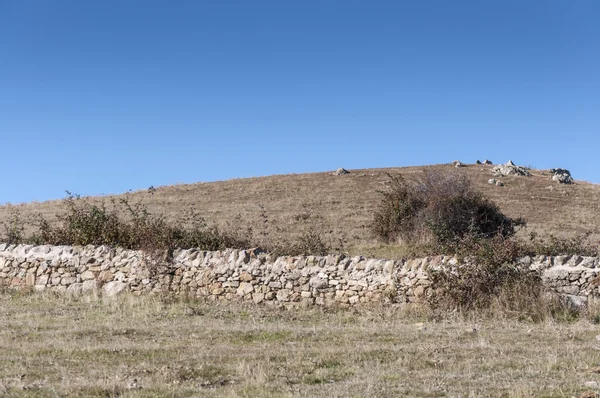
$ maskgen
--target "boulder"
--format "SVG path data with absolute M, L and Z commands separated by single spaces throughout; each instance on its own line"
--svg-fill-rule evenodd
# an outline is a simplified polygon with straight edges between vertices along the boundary
M 70 285 L 69 286 L 66 291 L 68 295 L 69 294 L 75 296 L 81 295 L 82 293 L 83 284 L 81 283 L 74 283 Z
M 499 177 L 512 175 L 523 176 L 532 176 L 526 168 L 515 164 L 510 160 L 505 164 L 501 164 L 496 166 L 492 168 L 491 172 L 495 177 Z
M 457 168 L 460 167 L 464 167 L 464 166 L 461 161 L 456 160 L 452 162 L 452 165 Z
M 487 160 L 484 160 L 483 164 L 487 165 L 491 165 L 493 164 L 492 161 L 485 159 Z
M 338 168 L 334 173 L 334 174 L 340 176 L 338 175 L 343 175 L 351 173 L 349 171 L 343 168 Z
M 552 176 L 552 180 L 558 183 L 566 184 L 570 184 L 573 183 L 573 179 L 572 179 L 570 171 L 565 169 L 557 168 L 552 168 L 554 169 L 550 169 L 550 173 L 554 176 Z
M 112 297 L 117 295 L 121 293 L 127 289 L 128 285 L 125 283 L 118 281 L 113 281 L 104 285 L 103 290 L 105 295 L 109 297 Z

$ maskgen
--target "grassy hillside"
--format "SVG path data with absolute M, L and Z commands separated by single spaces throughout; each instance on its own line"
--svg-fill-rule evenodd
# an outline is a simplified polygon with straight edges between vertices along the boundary
M 350 170 L 350 174 L 338 175 L 329 172 L 305 174 L 280 175 L 205 183 L 198 183 L 159 187 L 155 190 L 146 190 L 130 193 L 131 201 L 144 203 L 151 212 L 165 215 L 168 221 L 177 222 L 190 209 L 195 210 L 209 222 L 222 226 L 233 225 L 251 226 L 259 230 L 265 223 L 265 217 L 260 214 L 266 214 L 272 237 L 291 237 L 305 225 L 308 215 L 318 220 L 319 228 L 328 235 L 328 239 L 344 239 L 348 250 L 365 254 L 375 254 L 375 242 L 369 230 L 369 223 L 380 199 L 378 191 L 385 190 L 389 178 L 387 174 L 401 173 L 407 176 L 422 172 L 425 167 Z M 573 234 L 600 227 L 600 185 L 579 181 L 572 185 L 561 185 L 552 181 L 549 173 L 531 169 L 532 177 L 515 176 L 499 178 L 506 186 L 498 187 L 486 183 L 492 176 L 490 172 L 492 166 L 471 164 L 456 170 L 469 176 L 475 186 L 500 206 L 504 213 L 512 217 L 524 217 L 528 222 L 527 229 L 520 234 L 536 231 L 541 234 Z M 39 213 L 49 220 L 54 220 L 57 213 L 62 211 L 61 200 L 0 207 L 0 222 L 6 221 L 12 209 L 18 209 L 22 216 L 29 217 Z M 452 169 L 452 165 L 437 165 L 428 167 Z M 89 199 L 93 201 L 103 200 L 109 201 L 111 197 Z

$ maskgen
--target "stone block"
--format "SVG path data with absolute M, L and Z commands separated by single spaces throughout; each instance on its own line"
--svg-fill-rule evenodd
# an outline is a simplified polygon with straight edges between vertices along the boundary
M 251 293 L 254 289 L 252 284 L 247 282 L 241 282 L 240 285 L 237 290 L 237 294 L 241 296 L 247 295 L 247 294 Z
M 113 281 L 108 283 L 103 287 L 103 291 L 106 296 L 111 297 L 118 295 L 127 290 L 128 288 L 127 284 L 124 283 L 119 281 Z

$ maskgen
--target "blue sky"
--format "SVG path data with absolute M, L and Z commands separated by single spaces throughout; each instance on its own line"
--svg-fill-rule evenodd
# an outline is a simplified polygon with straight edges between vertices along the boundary
M 600 3 L 596 0 L 349 1 L 268 1 L 0 0 L 0 160 L 3 164 L 0 203 L 63 198 L 65 189 L 84 195 L 115 193 L 182 182 L 210 181 L 263 175 L 361 168 L 447 163 L 455 159 L 470 163 L 487 157 L 497 163 L 511 160 L 540 168 L 561 167 L 570 169 L 575 178 L 600 183 Z

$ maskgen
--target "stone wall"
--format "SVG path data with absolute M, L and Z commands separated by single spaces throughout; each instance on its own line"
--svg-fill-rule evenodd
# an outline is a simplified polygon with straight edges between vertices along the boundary
M 218 300 L 239 300 L 270 304 L 293 303 L 327 305 L 355 305 L 360 303 L 392 301 L 399 302 L 418 302 L 430 293 L 429 269 L 457 265 L 457 258 L 441 256 L 409 260 L 384 260 L 359 257 L 325 256 L 274 257 L 259 250 L 230 250 L 209 252 L 192 249 L 175 251 L 167 261 L 153 261 L 137 251 L 106 247 L 34 246 L 0 244 L 0 286 L 72 294 L 95 292 L 110 296 L 127 290 L 137 295 L 161 293 L 202 297 Z M 533 258 L 527 257 L 519 260 L 524 265 L 541 270 L 545 283 L 557 292 L 584 300 L 591 295 L 599 295 L 600 291 L 595 282 L 600 270 L 600 259 L 594 257 L 566 256 L 550 257 L 540 256 Z

